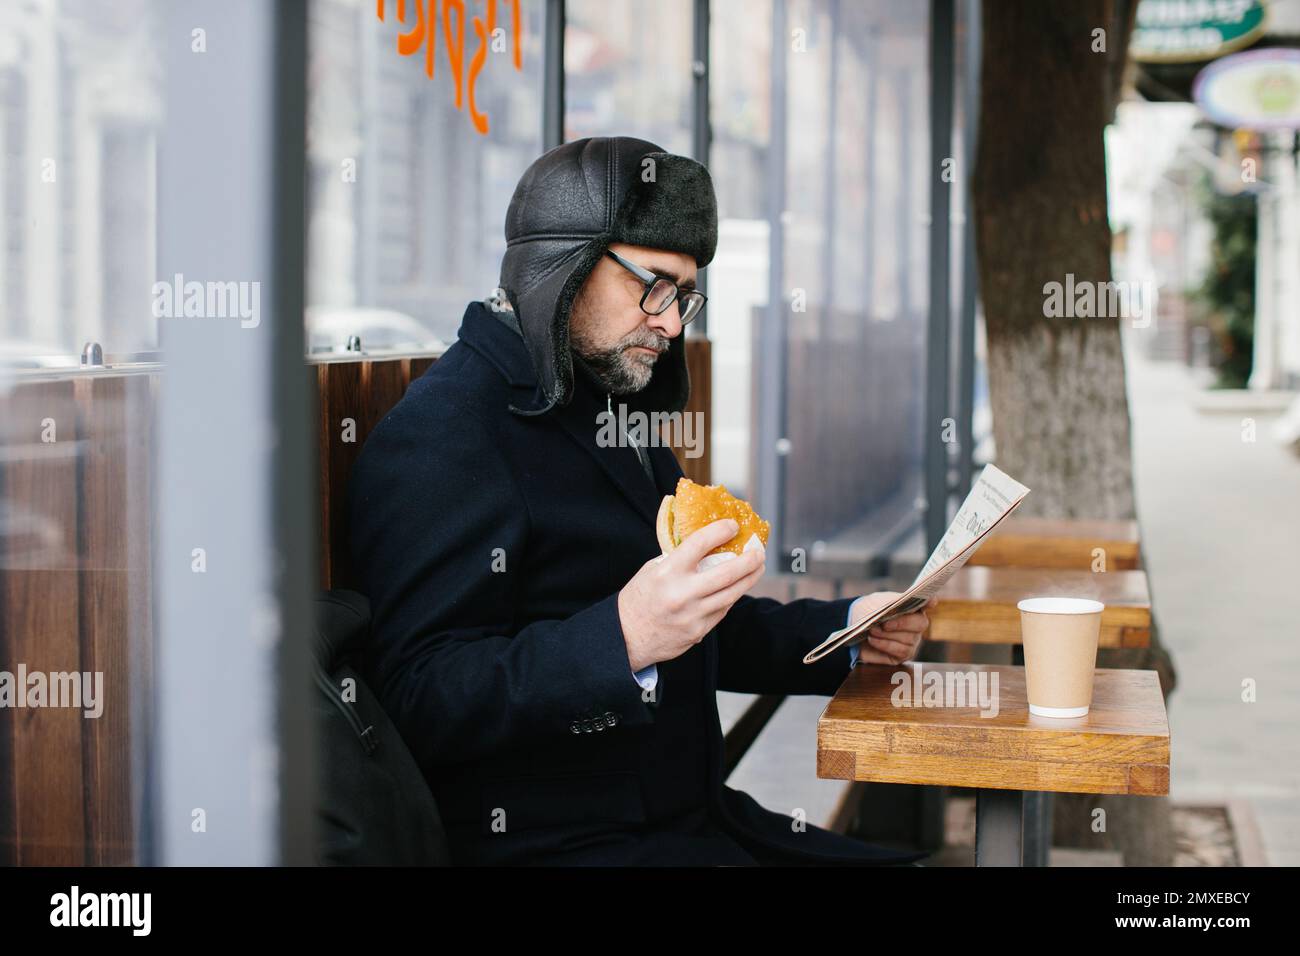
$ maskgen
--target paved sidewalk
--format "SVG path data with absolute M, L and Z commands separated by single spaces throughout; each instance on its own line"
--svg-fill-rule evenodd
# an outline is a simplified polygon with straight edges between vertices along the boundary
M 1139 519 L 1155 609 L 1163 640 L 1172 653 L 1178 680 L 1169 704 L 1172 738 L 1171 799 L 1183 804 L 1244 799 L 1253 810 L 1270 864 L 1300 866 L 1300 459 L 1275 444 L 1268 432 L 1277 414 L 1256 413 L 1256 442 L 1243 441 L 1242 418 L 1250 412 L 1198 413 L 1193 406 L 1201 387 L 1195 373 L 1176 363 L 1149 363 L 1130 349 L 1128 357 Z M 1243 702 L 1243 681 L 1255 681 L 1256 703 Z

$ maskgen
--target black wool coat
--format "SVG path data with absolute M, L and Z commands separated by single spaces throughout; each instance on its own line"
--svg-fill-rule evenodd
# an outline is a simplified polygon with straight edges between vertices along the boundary
M 649 700 L 631 673 L 617 608 L 617 593 L 647 560 L 659 554 L 654 527 L 658 504 L 683 474 L 670 448 L 650 447 L 653 485 L 630 446 L 599 447 L 597 414 L 606 409 L 606 394 L 578 369 L 572 402 L 537 418 L 512 414 L 507 406 L 533 402 L 538 382 L 521 338 L 477 301 L 467 307 L 457 342 L 417 381 L 370 435 L 349 479 L 350 549 L 361 589 L 372 602 L 373 632 L 363 670 L 437 797 L 454 863 L 706 863 L 731 861 L 725 848 L 738 846 L 766 862 L 821 863 L 899 862 L 917 857 L 887 852 L 768 810 L 724 782 L 716 691 L 832 695 L 850 669 L 847 648 L 807 666 L 801 657 L 845 621 L 850 600 L 788 602 L 743 596 L 713 631 L 687 653 L 658 665 L 658 684 Z

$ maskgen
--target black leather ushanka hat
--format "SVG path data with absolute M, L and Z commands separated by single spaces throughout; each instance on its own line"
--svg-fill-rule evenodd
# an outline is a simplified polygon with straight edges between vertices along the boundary
M 665 152 L 653 143 L 630 137 L 582 138 L 552 149 L 533 162 L 520 179 L 507 210 L 505 228 L 507 243 L 499 284 L 513 307 L 538 378 L 544 404 L 532 409 L 510 408 L 519 415 L 541 415 L 557 405 L 567 405 L 572 397 L 574 360 L 569 337 L 570 310 L 577 292 L 613 241 L 690 254 L 700 268 L 712 261 L 717 245 L 717 205 L 709 170 L 691 158 Z M 636 405 L 646 410 L 681 411 L 690 393 L 683 334 L 672 339 L 668 350 L 656 364 L 649 384 L 634 396 Z

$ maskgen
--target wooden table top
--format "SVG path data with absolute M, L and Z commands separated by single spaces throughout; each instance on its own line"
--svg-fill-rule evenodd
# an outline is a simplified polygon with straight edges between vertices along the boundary
M 937 606 L 926 612 L 931 622 L 927 639 L 971 643 L 1019 644 L 1021 640 L 1019 601 L 1034 596 L 1067 596 L 1095 599 L 1105 604 L 1101 620 L 1100 647 L 1144 647 L 1150 644 L 1151 608 L 1146 572 L 1138 570 L 1096 573 L 1086 570 L 1008 567 L 965 567 L 958 570 L 939 593 Z
M 817 739 L 818 777 L 894 783 L 1040 791 L 1157 795 L 1169 793 L 1169 727 L 1156 671 L 1097 669 L 1091 709 L 1086 717 L 1063 719 L 1041 717 L 1029 714 L 1022 666 L 914 662 L 896 666 L 862 665 L 855 667 L 818 719 Z M 973 681 L 984 681 L 985 695 L 963 701 L 976 706 L 901 706 L 918 701 L 932 674 L 973 675 Z M 978 701 L 997 701 L 984 709 L 993 716 L 983 716 Z
M 992 532 L 967 563 L 973 566 L 1013 566 L 1047 568 L 1064 568 L 1112 571 L 1134 569 L 1140 566 L 1138 527 L 1136 521 L 1112 521 L 1023 517 L 1010 515 Z M 1099 567 L 1097 549 L 1101 549 L 1104 566 Z

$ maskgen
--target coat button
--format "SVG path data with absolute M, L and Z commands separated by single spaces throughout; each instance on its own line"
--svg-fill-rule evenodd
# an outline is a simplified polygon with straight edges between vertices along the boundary
M 570 729 L 573 734 L 580 734 L 582 730 L 580 723 L 577 721 L 573 721 L 570 725 Z
M 589 733 L 593 732 L 594 728 L 591 720 L 583 720 L 582 728 L 585 733 Z
M 604 719 L 608 727 L 615 727 L 619 719 L 617 714 L 613 712 L 605 712 Z

